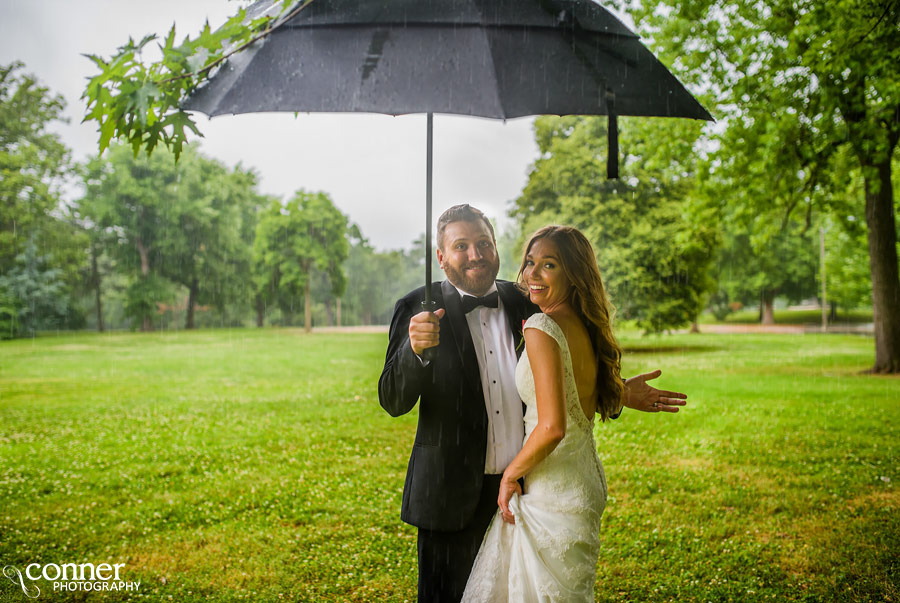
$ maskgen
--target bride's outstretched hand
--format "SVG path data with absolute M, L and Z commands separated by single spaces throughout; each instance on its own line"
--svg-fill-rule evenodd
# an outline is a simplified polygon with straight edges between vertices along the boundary
M 503 520 L 508 523 L 515 524 L 515 518 L 509 507 L 509 502 L 514 494 L 522 494 L 521 486 L 517 480 L 508 479 L 504 476 L 501 481 L 498 498 L 498 504 L 501 510 L 501 515 Z
M 626 380 L 625 406 L 637 410 L 648 412 L 678 412 L 678 406 L 686 405 L 686 394 L 677 392 L 657 389 L 647 384 L 647 382 L 660 376 L 662 370 L 658 370 L 635 376 Z

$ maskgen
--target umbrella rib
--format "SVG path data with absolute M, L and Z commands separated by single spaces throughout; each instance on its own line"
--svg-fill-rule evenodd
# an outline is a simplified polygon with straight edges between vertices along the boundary
M 342 28 L 365 28 L 369 27 L 390 28 L 406 28 L 413 26 L 420 28 L 468 28 L 491 29 L 539 30 L 555 32 L 560 28 L 546 25 L 485 24 L 474 22 L 424 22 L 426 23 L 383 21 L 385 22 L 349 23 L 316 23 L 312 24 L 302 23 L 288 23 L 279 26 L 279 29 L 293 29 Z M 622 33 L 583 29 L 581 30 L 593 35 L 600 35 L 618 38 L 625 37 L 640 39 L 635 33 L 628 36 Z
M 491 61 L 490 66 L 494 83 L 493 89 L 496 97 L 496 101 L 500 115 L 502 115 L 504 120 L 507 118 L 507 113 L 503 103 L 499 87 L 499 82 L 497 74 L 496 59 L 495 54 L 491 45 L 489 36 L 484 36 L 484 41 L 487 46 Z

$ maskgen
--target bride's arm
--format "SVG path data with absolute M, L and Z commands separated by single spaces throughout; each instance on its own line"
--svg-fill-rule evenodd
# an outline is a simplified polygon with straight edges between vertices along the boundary
M 536 465 L 550 454 L 564 437 L 566 430 L 566 416 L 564 374 L 561 352 L 558 343 L 549 335 L 535 328 L 527 328 L 524 333 L 525 343 L 532 372 L 534 377 L 538 422 L 521 450 L 506 469 L 502 477 L 498 502 L 505 521 L 514 524 L 514 518 L 507 507 L 513 493 L 521 491 L 517 480 L 528 474 Z

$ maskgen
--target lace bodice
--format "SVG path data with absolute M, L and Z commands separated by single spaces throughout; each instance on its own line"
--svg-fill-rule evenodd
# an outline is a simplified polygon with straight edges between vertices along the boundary
M 599 511 L 602 512 L 606 497 L 606 483 L 601 464 L 597 455 L 593 431 L 593 419 L 589 420 L 585 417 L 579 400 L 568 343 L 561 328 L 550 316 L 538 312 L 526 321 L 523 329 L 536 328 L 550 335 L 558 343 L 562 358 L 566 399 L 567 423 L 565 436 L 549 456 L 525 477 L 525 492 L 530 493 L 536 486 L 548 494 L 567 494 L 560 502 L 574 508 L 593 507 L 600 503 Z M 525 421 L 525 441 L 529 437 L 538 420 L 534 380 L 527 347 L 517 364 L 516 377 L 517 389 L 526 406 Z M 583 476 L 599 474 L 601 478 L 599 483 L 592 480 L 586 481 Z
M 550 335 L 558 343 L 563 363 L 567 417 L 566 433 L 556 448 L 525 477 L 524 495 L 513 498 L 509 505 L 516 518 L 516 525 L 505 524 L 497 514 L 486 535 L 467 586 L 463 602 L 523 601 L 558 602 L 593 601 L 593 584 L 600 545 L 599 536 L 600 522 L 607 498 L 607 484 L 593 436 L 593 420 L 586 419 L 579 401 L 568 343 L 559 325 L 548 315 L 535 314 L 526 321 L 523 329 L 536 328 Z M 519 393 L 526 405 L 525 420 L 526 441 L 538 422 L 534 377 L 526 347 L 517 365 L 516 382 Z
M 593 416 L 589 421 L 585 415 L 580 404 L 569 347 L 567 341 L 561 328 L 551 317 L 544 314 L 538 313 L 531 316 L 524 324 L 523 331 L 530 328 L 535 328 L 548 334 L 557 342 L 562 356 L 563 365 L 565 372 L 565 392 L 567 407 L 567 436 L 570 427 L 575 427 L 578 432 L 577 438 L 588 433 L 592 439 L 593 429 Z M 516 384 L 520 396 L 527 406 L 527 413 L 525 417 L 526 439 L 537 422 L 537 413 L 534 380 L 527 349 L 523 353 L 516 370 Z

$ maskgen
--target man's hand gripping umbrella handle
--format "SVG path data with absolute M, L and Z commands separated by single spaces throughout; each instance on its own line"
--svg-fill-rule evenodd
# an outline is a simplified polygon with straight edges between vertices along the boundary
M 423 350 L 421 356 L 422 359 L 428 362 L 434 361 L 437 356 L 437 346 L 433 347 L 429 347 Z M 429 300 L 421 303 L 423 312 L 434 314 L 437 308 L 436 302 Z

